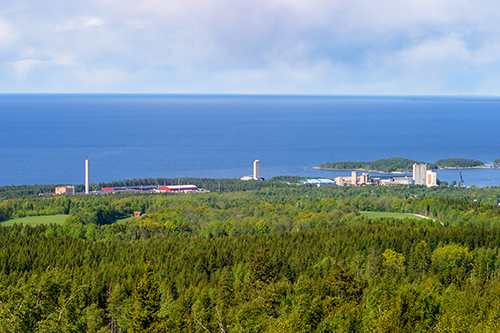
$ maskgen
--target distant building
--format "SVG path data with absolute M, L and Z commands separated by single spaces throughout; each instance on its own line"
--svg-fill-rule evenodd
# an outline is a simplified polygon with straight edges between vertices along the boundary
M 170 185 L 166 186 L 163 186 L 158 189 L 158 192 L 194 192 L 198 191 L 198 189 L 196 185 Z
M 415 183 L 415 185 L 426 185 L 427 168 L 427 164 L 413 164 L 413 179 Z
M 133 213 L 135 217 L 140 217 L 141 215 L 141 211 L 134 211 Z
M 335 185 L 335 183 L 333 180 L 329 179 L 301 179 L 303 180 L 299 180 L 299 184 L 312 184 L 317 186 L 318 187 L 324 186 L 327 185 Z
M 411 180 L 413 179 L 408 178 L 408 176 L 394 176 L 396 177 L 380 178 L 378 179 L 378 183 L 381 185 L 407 185 L 414 181 Z
M 56 187 L 55 190 L 55 194 L 58 195 L 63 195 L 61 194 L 68 195 L 74 195 L 75 193 L 75 187 L 73 186 L 65 186 L 61 187 Z
M 260 162 L 259 160 L 255 160 L 253 164 L 253 175 L 245 176 L 240 178 L 240 180 L 264 180 L 260 175 Z
M 259 180 L 261 179 L 260 174 L 260 162 L 259 160 L 255 160 L 253 166 L 253 179 L 255 180 Z
M 335 179 L 335 183 L 340 186 L 342 186 L 345 184 L 354 186 L 370 184 L 372 182 L 369 173 L 362 173 L 361 176 L 357 177 L 357 173 L 356 171 L 352 171 L 350 177 L 336 177 Z
M 125 193 L 131 193 L 135 192 L 144 193 L 169 192 L 194 192 L 198 191 L 197 185 L 170 185 L 166 186 L 152 185 L 141 185 L 137 186 L 115 187 L 112 188 L 110 187 L 104 187 L 100 190 L 104 192 Z
M 438 186 L 437 181 L 437 174 L 436 172 L 428 171 L 426 173 L 426 185 L 427 187 Z
M 356 171 L 352 171 L 351 174 L 351 185 L 357 186 L 358 182 L 357 181 L 357 173 Z

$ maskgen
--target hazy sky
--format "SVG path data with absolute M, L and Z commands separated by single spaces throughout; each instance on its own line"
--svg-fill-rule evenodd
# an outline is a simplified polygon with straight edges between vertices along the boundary
M 77 1 L 3 0 L 0 9 L 0 92 L 205 93 L 322 94 L 334 95 L 345 94 L 374 95 L 378 94 L 445 95 L 500 95 L 500 1 L 424 0 L 245 0 L 173 0 L 93 0 Z

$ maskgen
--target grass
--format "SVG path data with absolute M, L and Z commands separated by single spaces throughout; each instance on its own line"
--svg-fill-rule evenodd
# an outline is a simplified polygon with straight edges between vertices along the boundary
M 421 217 L 419 217 L 412 214 L 404 213 L 381 212 L 373 212 L 364 211 L 360 212 L 362 215 L 372 219 L 379 218 L 390 218 L 403 219 L 407 218 L 420 219 L 424 219 Z
M 45 224 L 47 225 L 51 223 L 61 225 L 67 217 L 69 215 L 63 214 L 58 215 L 36 216 L 29 217 L 19 218 L 9 220 L 2 222 L 0 222 L 0 226 L 11 226 L 15 223 L 33 226 L 41 224 Z

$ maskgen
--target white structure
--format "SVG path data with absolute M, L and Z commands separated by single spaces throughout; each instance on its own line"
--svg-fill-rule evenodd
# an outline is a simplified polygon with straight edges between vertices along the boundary
M 254 162 L 253 171 L 253 179 L 256 180 L 260 180 L 260 162 L 259 160 L 255 160 Z
M 435 172 L 430 171 L 426 171 L 426 185 L 427 187 L 438 186 L 437 183 L 437 173 Z
M 89 161 L 88 156 L 85 161 L 85 193 L 88 194 L 89 192 Z
M 75 193 L 75 187 L 73 186 L 63 186 L 61 187 L 56 187 L 55 190 L 55 194 L 58 195 L 64 194 L 67 195 L 74 195 Z
M 427 164 L 414 164 L 413 167 L 413 179 L 415 183 L 415 185 L 426 185 L 427 168 Z
M 329 179 L 302 179 L 304 180 L 299 180 L 299 184 L 313 184 L 319 187 L 326 185 L 335 185 L 335 183 L 333 180 Z

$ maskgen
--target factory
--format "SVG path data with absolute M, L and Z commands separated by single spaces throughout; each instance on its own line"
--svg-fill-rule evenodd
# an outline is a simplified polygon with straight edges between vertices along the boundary
M 265 179 L 260 176 L 260 160 L 255 160 L 253 164 L 253 175 L 241 177 L 240 180 L 263 180 Z
M 336 177 L 335 179 L 335 183 L 340 186 L 346 185 L 350 185 L 354 186 L 371 184 L 372 182 L 369 173 L 363 173 L 358 177 L 356 171 L 352 171 L 350 177 Z
M 59 186 L 61 187 L 56 187 L 55 190 L 54 194 L 57 195 L 74 195 L 75 193 L 75 187 L 73 186 Z
M 170 185 L 166 186 L 156 185 L 142 185 L 140 186 L 113 187 L 104 187 L 100 190 L 104 192 L 121 193 L 132 193 L 136 192 L 141 193 L 164 193 L 168 192 L 172 193 L 176 193 L 183 192 L 181 193 L 195 192 L 199 191 L 196 185 Z
M 427 164 L 423 163 L 425 164 L 414 164 L 413 167 L 413 180 L 416 185 L 425 185 L 428 187 L 438 186 L 437 183 L 437 173 L 429 170 L 427 170 Z
M 333 180 L 329 179 L 301 179 L 303 180 L 299 180 L 299 184 L 311 184 L 316 186 L 319 187 L 327 185 L 331 185 L 329 186 L 335 185 L 335 183 Z

